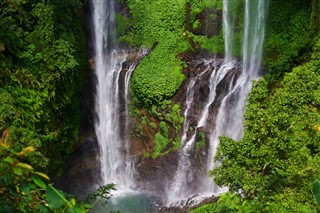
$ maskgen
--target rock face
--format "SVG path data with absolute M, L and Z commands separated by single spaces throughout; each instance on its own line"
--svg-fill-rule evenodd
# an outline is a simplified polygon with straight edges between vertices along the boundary
M 71 156 L 66 163 L 63 171 L 63 175 L 57 183 L 58 187 L 63 189 L 65 192 L 78 195 L 83 199 L 89 193 L 95 190 L 97 183 L 101 180 L 100 171 L 100 163 L 98 157 L 99 150 L 96 138 L 87 138 L 86 141 L 76 148 Z
M 69 193 L 78 195 L 83 198 L 90 192 L 96 189 L 96 185 L 101 179 L 100 172 L 99 149 L 94 127 L 94 119 L 96 115 L 94 109 L 94 95 L 96 91 L 95 86 L 96 79 L 94 71 L 95 67 L 93 57 L 92 36 L 90 28 L 90 15 L 91 8 L 90 4 L 86 0 L 85 13 L 84 12 L 85 20 L 85 24 L 87 44 L 88 66 L 85 76 L 85 86 L 83 91 L 81 107 L 82 115 L 80 127 L 81 142 L 75 147 L 71 156 L 66 160 L 61 178 L 56 182 L 56 186 Z
M 153 213 L 186 213 L 203 205 L 210 203 L 217 202 L 219 198 L 215 196 L 211 196 L 203 199 L 200 201 L 198 201 L 194 199 L 197 195 L 194 195 L 194 197 L 191 197 L 187 199 L 187 200 L 180 203 L 175 206 L 163 206 L 161 207 Z

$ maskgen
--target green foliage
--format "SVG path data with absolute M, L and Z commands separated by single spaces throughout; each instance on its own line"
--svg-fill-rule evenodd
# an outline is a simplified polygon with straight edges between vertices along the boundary
M 166 123 L 162 121 L 161 123 L 160 121 L 160 129 L 162 133 L 165 137 L 168 137 L 169 135 L 169 130 Z
M 184 120 L 180 113 L 180 105 L 168 100 L 164 100 L 158 105 L 153 105 L 149 108 L 147 113 L 146 108 L 142 108 L 140 112 L 138 112 L 136 107 L 131 104 L 130 109 L 130 115 L 137 118 L 140 122 L 131 132 L 132 136 L 145 140 L 147 140 L 147 136 L 152 141 L 154 136 L 154 144 L 152 157 L 156 158 L 180 147 L 180 136 L 181 126 Z M 144 153 L 145 157 L 150 157 L 151 151 L 147 150 L 148 152 Z M 152 123 L 149 119 L 152 119 Z
M 192 29 L 196 29 L 201 25 L 200 21 L 196 16 L 200 14 L 201 19 L 205 14 L 207 23 L 221 21 L 222 17 L 223 1 L 221 0 L 210 1 L 206 0 L 199 1 L 197 0 L 190 0 L 190 20 L 192 24 Z M 238 57 L 242 55 L 243 18 L 244 16 L 244 0 L 234 0 L 232 1 L 228 1 L 229 11 L 230 14 L 228 18 L 228 22 L 232 26 L 229 28 L 234 29 L 230 34 L 231 38 L 231 42 L 233 47 L 232 51 L 233 51 L 232 55 Z M 219 32 L 209 36 L 207 35 L 195 35 L 191 33 L 188 34 L 190 39 L 196 44 L 196 48 L 200 47 L 214 54 L 224 54 L 224 47 L 223 28 L 221 25 Z M 210 28 L 205 31 L 213 31 Z
M 80 202 L 73 198 L 56 189 L 50 184 L 47 183 L 49 180 L 48 176 L 35 170 L 32 166 L 24 162 L 34 150 L 34 149 L 31 145 L 18 153 L 13 151 L 10 146 L 6 144 L 6 135 L 4 134 L 0 143 L 0 211 L 3 212 L 78 212 L 76 213 L 86 212 L 87 209 L 92 207 L 88 204 Z
M 182 31 L 184 23 L 185 13 L 185 0 L 178 0 L 173 2 L 168 0 L 156 0 L 146 1 L 128 0 L 127 3 L 130 9 L 132 16 L 132 20 L 131 33 L 122 39 L 134 45 L 151 47 L 154 43 L 158 41 L 160 43 L 165 41 L 167 37 L 169 38 L 171 37 L 178 38 L 182 36 Z
M 106 184 L 108 185 L 101 186 L 94 192 L 87 195 L 86 201 L 91 202 L 89 203 L 95 202 L 99 200 L 100 200 L 100 204 L 103 206 L 107 205 L 108 201 L 111 197 L 111 191 L 116 190 L 116 185 L 114 184 Z
M 320 206 L 320 184 L 318 180 L 317 180 L 315 181 L 314 181 L 312 186 L 313 192 L 313 196 L 314 194 L 315 199 L 317 202 L 318 206 Z
M 5 90 L 4 89 L 0 88 L 0 98 L 1 102 L 0 107 L 0 132 L 3 132 L 7 126 L 7 124 L 9 124 L 13 121 L 15 113 L 14 113 L 15 111 L 14 100 L 10 93 L 9 93 Z
M 181 129 L 181 124 L 183 123 L 184 119 L 180 114 L 180 105 L 176 104 L 174 104 L 171 108 L 169 104 L 168 108 L 169 106 L 171 109 L 165 116 L 165 120 L 172 124 L 177 133 L 179 133 Z
M 320 146 L 318 142 L 320 138 L 319 130 L 320 112 L 319 92 L 320 88 L 319 55 L 320 39 L 314 47 L 314 52 L 309 62 L 295 68 L 289 73 L 285 74 L 283 79 L 276 87 L 270 88 L 268 77 L 256 82 L 249 97 L 245 117 L 245 130 L 243 138 L 237 142 L 227 137 L 220 137 L 220 145 L 216 158 L 222 165 L 214 169 L 212 173 L 217 184 L 228 186 L 231 192 L 241 193 L 247 203 L 245 205 L 250 206 L 259 212 L 313 212 L 317 210 L 311 191 L 311 184 L 320 174 Z
M 220 33 L 217 35 L 210 38 L 207 38 L 207 36 L 192 36 L 194 42 L 200 43 L 199 44 L 201 48 L 207 50 L 212 53 L 219 54 L 220 54 L 224 53 L 224 46 L 223 33 L 221 30 Z
M 150 157 L 150 153 L 146 152 L 144 154 L 144 158 L 149 158 Z
M 190 16 L 191 22 L 192 22 L 196 21 L 195 17 L 202 12 L 207 9 L 211 9 L 214 8 L 218 10 L 222 10 L 223 5 L 222 4 L 222 0 L 188 0 L 187 2 L 189 3 L 191 7 Z
M 7 139 L 7 143 L 11 146 L 13 150 L 17 151 L 25 148 L 31 146 L 35 148 L 35 149 L 36 150 L 29 154 L 28 159 L 32 165 L 43 169 L 43 168 L 47 167 L 49 162 L 48 158 L 44 156 L 43 150 L 43 146 L 42 141 L 38 134 L 34 131 L 26 128 L 18 127 L 12 126 L 14 127 L 10 127 L 7 131 L 8 136 Z
M 305 60 L 306 60 L 310 52 L 314 36 L 310 27 L 315 25 L 310 25 L 310 15 L 312 12 L 311 1 L 303 1 L 299 0 L 289 1 L 284 1 L 270 0 L 269 5 L 267 22 L 266 23 L 266 33 L 264 57 L 264 63 L 272 74 L 272 79 L 277 79 L 284 72 L 288 72 L 291 68 Z
M 125 34 L 127 30 L 130 25 L 130 19 L 125 16 L 118 13 L 115 14 L 116 24 L 117 22 L 116 31 L 116 35 L 120 37 L 125 35 Z
M 152 106 L 149 112 L 151 116 L 160 121 L 159 124 L 160 132 L 155 134 L 155 141 L 154 152 L 152 156 L 153 158 L 157 158 L 159 156 L 168 152 L 169 151 L 178 149 L 180 146 L 180 135 L 181 125 L 183 122 L 183 118 L 180 114 L 180 106 L 170 101 L 167 100 L 162 102 L 159 106 L 155 105 Z M 156 126 L 151 127 L 152 122 L 148 124 L 152 129 L 157 130 Z
M 29 145 L 36 147 L 31 163 L 38 167 L 44 167 L 48 165 L 48 158 L 52 159 L 50 166 L 61 164 L 63 159 L 72 149 L 72 145 L 77 142 L 80 119 L 80 94 L 82 86 L 82 79 L 86 61 L 84 34 L 81 21 L 82 11 L 80 0 L 72 0 L 61 3 L 57 1 L 40 1 L 12 0 L 5 0 L 0 2 L 0 57 L 0 97 L 2 102 L 0 108 L 0 132 L 9 128 L 11 145 L 16 150 L 22 149 Z
M 185 2 L 185 0 L 172 1 L 168 0 L 161 0 L 143 1 L 129 0 L 127 3 L 130 9 L 132 16 L 130 32 L 120 39 L 132 45 L 148 47 L 156 46 L 148 56 L 144 58 L 136 69 L 131 80 L 131 92 L 138 102 L 144 105 L 150 106 L 153 104 L 158 104 L 174 95 L 184 79 L 184 76 L 181 72 L 183 64 L 177 56 L 179 53 L 187 51 L 190 47 L 189 43 L 184 37 Z
M 155 104 L 159 104 L 163 101 L 173 96 L 185 78 L 181 71 L 183 65 L 181 61 L 176 57 L 176 53 L 177 43 L 170 43 L 170 34 L 166 37 L 169 41 L 164 41 L 157 46 L 148 56 L 143 59 L 136 69 L 132 77 L 131 82 L 131 93 L 137 98 L 138 102 L 144 105 L 149 106 Z
M 161 134 L 160 133 L 156 133 L 155 136 L 155 142 L 154 151 L 152 157 L 154 159 L 160 156 L 168 145 L 169 143 L 169 139 Z
M 177 132 L 179 132 L 181 128 L 181 124 L 183 123 L 184 119 L 180 114 L 181 109 L 179 104 L 172 103 L 174 102 L 167 100 L 160 103 L 162 104 L 159 105 L 153 105 L 150 110 L 149 113 L 157 119 L 161 121 L 165 121 L 171 124 Z
M 201 207 L 194 210 L 190 211 L 190 213 L 213 213 L 211 212 L 220 213 L 231 213 L 244 212 L 248 213 L 252 212 L 258 212 L 253 209 L 248 208 L 248 205 L 244 205 L 243 199 L 238 195 L 230 193 L 220 195 L 219 200 L 215 203 L 213 203 L 207 204 Z
M 142 125 L 138 125 L 131 131 L 131 135 L 138 138 L 144 138 L 145 134 L 144 133 L 143 127 Z
M 152 129 L 156 130 L 157 129 L 157 125 L 155 123 L 151 122 L 150 121 L 149 125 Z

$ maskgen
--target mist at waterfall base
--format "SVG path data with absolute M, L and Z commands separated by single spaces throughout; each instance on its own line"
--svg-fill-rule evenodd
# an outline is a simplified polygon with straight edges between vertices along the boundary
M 177 169 L 173 179 L 168 183 L 164 183 L 165 196 L 163 200 L 168 206 L 184 204 L 180 200 L 186 200 L 191 197 L 200 197 L 207 195 L 218 194 L 228 189 L 217 187 L 207 175 L 209 170 L 219 163 L 212 160 L 216 152 L 219 141 L 218 136 L 223 135 L 228 136 L 236 140 L 242 137 L 243 131 L 243 117 L 246 98 L 251 88 L 251 80 L 258 79 L 262 55 L 262 47 L 264 38 L 265 0 L 255 1 L 245 0 L 245 9 L 243 43 L 243 55 L 242 64 L 234 59 L 232 54 L 233 50 L 232 37 L 233 27 L 230 16 L 229 1 L 223 0 L 223 26 L 224 32 L 225 54 L 223 62 L 218 62 L 215 58 L 204 60 L 205 68 L 191 80 L 188 87 L 184 109 L 184 121 Z M 95 53 L 94 55 L 97 81 L 95 103 L 97 118 L 95 122 L 95 130 L 98 140 L 100 151 L 101 173 L 102 180 L 96 186 L 111 183 L 117 184 L 117 189 L 106 207 L 98 203 L 92 212 L 105 212 L 119 210 L 124 213 L 145 212 L 152 212 L 158 208 L 153 195 L 148 192 L 139 191 L 136 185 L 134 176 L 136 175 L 135 164 L 129 156 L 129 140 L 124 136 L 128 128 L 129 81 L 132 73 L 139 61 L 147 52 L 141 50 L 136 60 L 129 64 L 125 77 L 121 78 L 124 64 L 127 60 L 128 51 L 120 50 L 116 42 L 115 27 L 115 1 L 96 1 L 92 0 L 92 13 Z M 217 113 L 214 120 L 214 129 L 208 134 L 210 140 L 206 168 L 200 182 L 194 183 L 197 174 L 191 168 L 196 136 L 199 130 L 208 126 L 207 120 L 211 116 L 209 108 L 214 104 L 218 105 Z M 194 92 L 196 83 L 207 72 L 211 72 L 208 82 L 210 91 L 199 118 L 192 131 L 189 130 L 191 126 L 189 120 L 192 106 L 194 102 Z M 217 92 L 218 86 L 228 78 L 229 85 L 221 96 Z M 120 120 L 125 121 L 125 125 L 121 124 Z

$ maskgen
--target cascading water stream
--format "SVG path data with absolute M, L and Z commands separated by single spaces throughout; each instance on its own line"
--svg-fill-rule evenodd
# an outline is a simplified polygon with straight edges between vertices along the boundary
M 244 39 L 243 46 L 243 60 L 242 73 L 236 78 L 234 75 L 229 81 L 229 86 L 226 91 L 227 93 L 223 98 L 220 105 L 215 122 L 215 126 L 210 136 L 210 143 L 208 149 L 208 155 L 207 172 L 213 169 L 214 166 L 220 162 L 213 163 L 213 158 L 216 152 L 219 141 L 218 137 L 222 135 L 228 136 L 236 140 L 242 137 L 243 131 L 243 120 L 245 101 L 251 88 L 251 81 L 257 78 L 260 70 L 262 54 L 262 47 L 264 38 L 265 0 L 254 1 L 246 0 L 245 5 Z M 237 63 L 232 57 L 233 48 L 232 41 L 232 32 L 233 32 L 230 14 L 230 2 L 227 0 L 223 0 L 223 22 L 225 49 L 225 55 L 224 60 L 220 68 L 213 70 L 209 80 L 210 90 L 207 102 L 204 107 L 195 130 L 189 140 L 187 140 L 187 135 L 189 127 L 189 123 L 188 112 L 193 100 L 193 91 L 195 82 L 198 77 L 191 81 L 187 92 L 184 116 L 185 118 L 183 133 L 181 140 L 182 148 L 179 155 L 179 161 L 176 173 L 167 195 L 169 203 L 188 198 L 194 193 L 209 194 L 218 194 L 228 189 L 221 188 L 212 183 L 212 179 L 204 177 L 197 191 L 190 191 L 189 187 L 192 180 L 192 172 L 190 170 L 192 154 L 195 144 L 197 129 L 206 126 L 210 107 L 217 100 L 217 88 L 220 82 L 225 79 L 229 72 L 236 68 Z
M 213 162 L 212 158 L 215 156 L 219 141 L 218 137 L 224 135 L 232 138 L 235 140 L 239 140 L 243 134 L 243 128 L 245 104 L 246 99 L 251 88 L 251 82 L 259 77 L 259 73 L 261 66 L 262 54 L 262 50 L 264 38 L 265 7 L 266 3 L 265 0 L 254 1 L 246 0 L 245 3 L 245 16 L 244 31 L 243 54 L 242 71 L 235 84 L 229 87 L 229 92 L 223 99 L 217 116 L 215 129 L 210 139 L 210 143 L 212 146 L 209 153 L 208 164 L 208 169 L 211 169 L 220 162 Z M 216 194 L 220 193 L 220 188 L 215 187 L 214 189 Z
M 182 138 L 181 139 L 181 144 L 182 148 L 179 154 L 179 158 L 178 167 L 174 178 L 169 191 L 168 189 L 167 196 L 168 202 L 174 202 L 180 200 L 185 199 L 189 197 L 196 192 L 192 192 L 187 188 L 192 181 L 192 171 L 190 171 L 191 164 L 190 159 L 192 157 L 191 154 L 195 145 L 195 140 L 197 132 L 197 128 L 193 133 L 189 140 L 187 142 L 187 135 L 189 127 L 189 123 L 188 116 L 188 112 L 190 107 L 193 100 L 194 85 L 196 81 L 199 76 L 197 76 L 189 85 L 187 92 L 186 101 L 186 109 L 184 113 L 184 118 L 185 118 Z M 223 0 L 223 22 L 224 32 L 225 54 L 223 65 L 217 70 L 215 65 L 210 77 L 210 88 L 209 86 L 210 91 L 209 95 L 208 100 L 203 109 L 199 120 L 196 128 L 200 127 L 205 126 L 209 113 L 209 109 L 211 105 L 214 101 L 216 97 L 216 92 L 217 86 L 224 78 L 229 71 L 234 67 L 234 63 L 232 60 L 232 53 L 231 30 L 231 21 L 229 15 L 230 13 L 228 5 L 228 0 Z M 206 65 L 207 69 L 212 68 Z
M 129 52 L 117 49 L 115 34 L 115 2 L 112 0 L 105 1 L 93 0 L 92 5 L 93 10 L 94 44 L 95 52 L 94 57 L 97 82 L 95 101 L 97 116 L 98 118 L 95 123 L 95 130 L 99 144 L 101 168 L 102 184 L 115 183 L 118 189 L 127 189 L 134 186 L 133 178 L 134 174 L 134 169 L 133 162 L 128 158 L 129 148 L 126 138 L 121 137 L 128 128 L 128 107 L 127 109 L 128 101 L 129 80 L 133 70 L 143 55 L 147 51 L 138 51 L 136 58 L 138 58 L 130 63 L 124 79 L 120 78 L 124 64 L 127 60 Z M 121 104 L 125 106 L 125 130 L 120 132 Z M 123 103 L 120 103 L 122 93 L 123 95 Z
M 178 167 L 172 184 L 169 191 L 167 193 L 167 198 L 169 202 L 181 200 L 181 197 L 184 197 L 187 193 L 188 189 L 188 185 L 185 183 L 191 182 L 193 179 L 192 175 L 193 175 L 190 159 L 191 152 L 193 148 L 193 142 L 196 136 L 196 131 L 188 141 L 188 132 L 190 125 L 189 115 L 189 111 L 193 102 L 195 89 L 195 85 L 204 74 L 209 71 L 211 61 L 205 62 L 207 69 L 203 71 L 194 78 L 190 82 L 188 87 L 186 96 L 184 116 L 183 131 L 181 139 L 181 145 L 183 148 L 179 154 L 179 158 Z

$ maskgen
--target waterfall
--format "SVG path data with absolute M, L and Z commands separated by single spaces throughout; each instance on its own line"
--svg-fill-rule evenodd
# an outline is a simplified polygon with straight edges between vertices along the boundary
M 260 70 L 262 58 L 263 44 L 265 31 L 264 27 L 265 21 L 265 15 L 266 17 L 265 10 L 266 0 L 252 1 L 246 0 L 245 19 L 244 41 L 243 44 L 243 71 L 247 73 L 248 77 L 251 80 L 258 77 L 258 71 Z
M 195 130 L 188 139 L 187 135 L 190 121 L 188 112 L 193 101 L 193 96 L 194 84 L 202 73 L 190 81 L 186 96 L 183 132 L 181 140 L 182 147 L 179 156 L 178 168 L 170 188 L 167 193 L 168 203 L 173 202 L 193 196 L 194 193 L 209 194 L 218 194 L 227 190 L 226 188 L 221 188 L 217 186 L 206 176 L 203 177 L 198 187 L 194 190 L 190 190 L 194 176 L 191 168 L 191 161 L 192 155 L 195 145 L 195 140 L 198 128 L 206 127 L 208 118 L 210 115 L 210 107 L 214 102 L 218 102 L 217 89 L 220 83 L 227 78 L 228 74 L 232 78 L 228 78 L 229 85 L 223 97 L 219 97 L 221 101 L 219 107 L 214 123 L 214 128 L 210 134 L 210 141 L 208 149 L 208 156 L 207 160 L 206 171 L 212 170 L 214 166 L 219 164 L 219 162 L 213 162 L 213 158 L 216 152 L 219 141 L 218 137 L 222 135 L 228 136 L 236 140 L 241 138 L 243 133 L 243 126 L 245 101 L 251 88 L 251 81 L 259 77 L 258 73 L 261 67 L 262 49 L 264 37 L 265 5 L 265 0 L 254 1 L 248 0 L 245 1 L 245 14 L 243 40 L 243 53 L 242 68 L 238 66 L 237 62 L 233 57 L 232 34 L 234 31 L 231 21 L 230 3 L 229 0 L 223 0 L 223 23 L 225 50 L 224 62 L 220 65 L 213 59 L 212 63 L 215 64 L 209 79 L 209 85 L 210 92 L 206 103 L 203 108 L 201 115 L 197 123 Z M 230 71 L 240 69 L 241 73 L 236 76 Z
M 228 0 L 223 0 L 223 26 L 224 44 L 224 48 L 225 52 L 224 61 L 227 63 L 231 61 L 232 61 L 232 50 L 233 52 L 231 37 L 232 39 L 232 29 L 230 13 L 229 2 Z
M 111 0 L 106 1 L 92 0 L 93 14 L 94 42 L 94 56 L 96 77 L 97 81 L 95 103 L 97 118 L 95 122 L 95 131 L 97 136 L 100 152 L 102 184 L 115 183 L 119 189 L 126 189 L 133 186 L 134 167 L 133 163 L 128 156 L 129 154 L 129 146 L 126 138 L 122 136 L 128 129 L 128 100 L 129 82 L 132 72 L 140 59 L 146 52 L 141 50 L 136 56 L 135 60 L 132 60 L 128 67 L 124 78 L 121 77 L 121 73 L 125 68 L 128 56 L 131 52 L 123 50 L 118 50 L 115 36 L 115 1 Z M 120 120 L 123 113 L 125 125 L 124 128 Z M 124 107 L 124 112 L 120 107 Z
M 189 84 L 187 91 L 185 104 L 184 117 L 183 130 L 181 139 L 181 143 L 182 149 L 179 154 L 179 158 L 178 167 L 174 178 L 169 190 L 167 192 L 167 200 L 171 202 L 180 200 L 186 196 L 192 193 L 192 188 L 186 183 L 190 183 L 194 180 L 192 168 L 190 159 L 194 148 L 194 143 L 196 135 L 196 130 L 188 141 L 188 133 L 190 125 L 189 115 L 190 117 L 189 111 L 192 106 L 194 98 L 195 86 L 196 84 L 206 72 L 208 72 L 211 67 L 210 65 L 213 61 L 206 61 L 205 64 L 206 69 L 199 74 L 194 78 L 193 78 Z
M 213 145 L 210 149 L 208 161 L 208 170 L 212 169 L 215 165 L 219 164 L 219 162 L 214 163 L 212 159 L 216 152 L 219 141 L 218 137 L 224 135 L 232 138 L 235 140 L 239 140 L 243 135 L 243 130 L 244 114 L 246 99 L 251 88 L 251 82 L 259 77 L 259 73 L 261 66 L 263 41 L 264 41 L 265 6 L 265 0 L 254 1 L 246 0 L 245 3 L 245 11 L 243 49 L 242 70 L 240 75 L 237 79 L 235 84 L 230 86 L 228 94 L 223 98 L 216 121 L 216 125 L 210 140 L 210 145 Z M 217 194 L 224 190 L 214 186 L 214 193 Z M 208 186 L 206 186 L 207 190 Z
M 243 37 L 243 52 L 242 67 L 239 66 L 240 62 L 233 57 L 234 47 L 232 40 L 232 36 L 235 31 L 233 27 L 230 0 L 223 0 L 223 23 L 225 50 L 224 60 L 220 61 L 214 58 L 203 62 L 205 69 L 199 72 L 189 81 L 184 108 L 184 120 L 181 138 L 181 148 L 176 172 L 166 191 L 167 202 L 174 202 L 189 198 L 196 193 L 203 194 L 218 194 L 227 189 L 217 187 L 206 175 L 209 170 L 220 163 L 212 160 L 219 143 L 219 136 L 224 135 L 237 140 L 243 136 L 243 119 L 246 98 L 251 88 L 251 81 L 258 78 L 261 65 L 264 35 L 265 7 L 265 0 L 245 0 L 245 11 Z M 119 189 L 129 189 L 134 187 L 135 167 L 134 163 L 130 156 L 130 150 L 129 141 L 125 133 L 129 131 L 129 116 L 128 110 L 130 79 L 132 73 L 141 58 L 146 54 L 145 50 L 139 51 L 133 60 L 130 56 L 130 52 L 126 50 L 120 50 L 116 42 L 115 27 L 115 0 L 92 0 L 92 8 L 94 43 L 94 63 L 97 82 L 96 86 L 95 107 L 97 117 L 95 121 L 95 128 L 100 150 L 100 155 L 102 184 L 115 183 Z M 197 135 L 202 129 L 208 129 L 210 120 L 214 119 L 214 128 L 206 135 L 210 138 L 206 168 L 204 174 L 197 174 L 193 169 L 194 151 Z M 206 102 L 199 111 L 199 119 L 191 124 L 192 108 L 195 104 L 195 93 L 198 83 L 203 80 L 204 76 L 207 76 L 209 93 Z M 224 92 L 219 91 L 219 86 L 228 82 Z M 211 116 L 212 106 L 217 107 L 215 116 Z M 201 178 L 200 183 L 196 182 Z
M 184 117 L 185 118 L 183 132 L 181 140 L 181 144 L 182 148 L 179 154 L 179 158 L 178 167 L 174 178 L 170 188 L 167 193 L 168 202 L 174 202 L 183 199 L 187 198 L 196 192 L 189 189 L 190 185 L 193 180 L 193 174 L 190 161 L 192 157 L 192 153 L 195 145 L 195 139 L 197 134 L 197 130 L 193 132 L 189 140 L 187 140 L 187 135 L 189 127 L 189 123 L 188 116 L 188 112 L 190 107 L 193 100 L 194 84 L 204 72 L 199 75 L 191 81 L 188 88 L 186 97 Z M 232 59 L 231 24 L 230 17 L 230 11 L 228 5 L 228 0 L 223 0 L 223 26 L 224 32 L 225 54 L 224 61 L 220 68 L 216 69 L 218 64 L 213 64 L 213 69 L 209 80 L 210 90 L 209 96 L 207 102 L 204 107 L 197 125 L 196 129 L 205 126 L 207 119 L 209 115 L 209 109 L 211 105 L 214 101 L 216 97 L 216 93 L 217 85 L 223 80 L 226 75 L 234 66 L 234 62 Z M 207 69 L 205 72 L 212 67 L 207 63 Z M 215 58 L 210 62 L 215 63 Z

